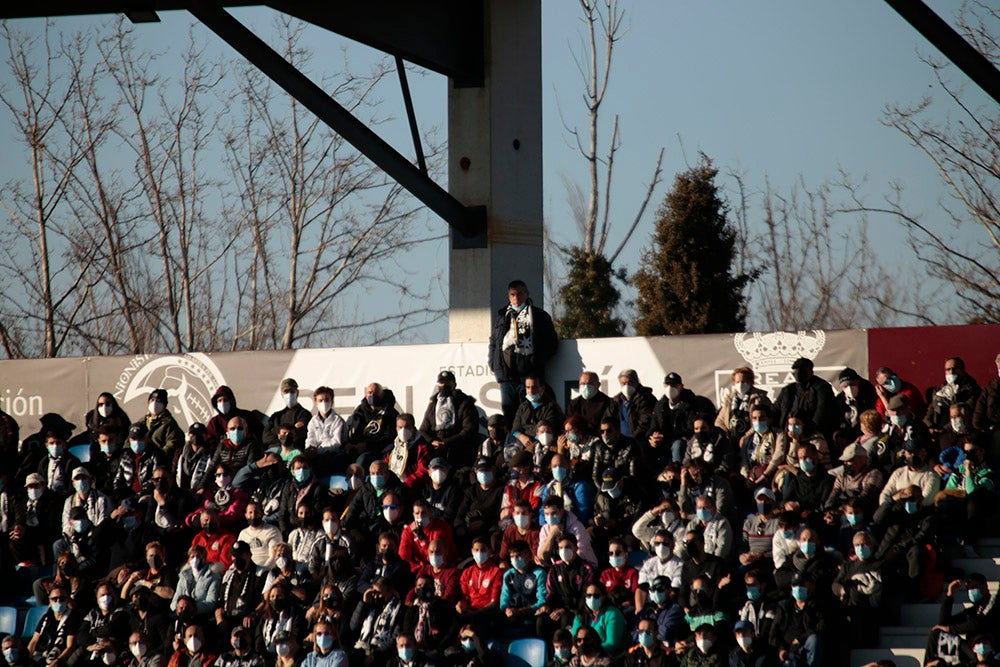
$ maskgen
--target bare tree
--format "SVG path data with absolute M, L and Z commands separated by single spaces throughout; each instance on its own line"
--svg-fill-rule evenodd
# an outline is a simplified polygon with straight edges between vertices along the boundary
M 405 265 L 394 261 L 404 249 L 411 249 L 427 239 L 414 238 L 413 222 L 419 208 L 401 187 L 303 107 L 275 89 L 257 70 L 249 66 L 240 68 L 242 121 L 226 131 L 227 162 L 239 186 L 237 204 L 228 214 L 251 228 L 251 243 L 238 254 L 246 270 L 236 273 L 240 298 L 240 326 L 233 334 L 233 348 L 268 346 L 285 348 L 317 342 L 362 326 L 376 326 L 392 321 L 407 327 L 424 324 L 440 315 L 411 304 L 427 297 L 427 292 L 413 288 Z M 366 74 L 351 73 L 346 57 L 329 93 L 353 113 L 364 115 L 373 126 L 385 122 L 373 91 L 391 70 L 385 60 Z M 358 322 L 343 317 L 343 305 L 354 290 L 388 286 L 410 303 L 408 309 Z M 285 18 L 276 25 L 286 60 L 305 71 L 313 54 L 300 46 L 301 25 Z M 275 264 L 286 268 L 284 276 L 272 270 Z

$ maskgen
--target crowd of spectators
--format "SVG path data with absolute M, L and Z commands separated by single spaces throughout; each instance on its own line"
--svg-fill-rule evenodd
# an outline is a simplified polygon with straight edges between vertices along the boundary
M 850 648 L 871 647 L 904 602 L 943 601 L 941 619 L 928 638 L 928 662 L 995 666 L 1000 612 L 985 577 L 973 572 L 951 579 L 947 554 L 969 557 L 997 517 L 996 457 L 1000 452 L 1000 378 L 980 387 L 957 357 L 945 361 L 943 383 L 924 392 L 884 367 L 870 381 L 848 367 L 833 385 L 817 377 L 808 358 L 794 361 L 794 379 L 772 400 L 756 386 L 751 368 L 736 369 L 719 405 L 688 390 L 677 373 L 667 373 L 659 400 L 633 370 L 621 370 L 613 397 L 603 393 L 596 373 L 584 372 L 565 412 L 538 372 L 521 377 L 523 396 L 509 415 L 482 415 L 450 371 L 441 372 L 422 418 L 399 412 L 391 390 L 373 382 L 347 421 L 333 411 L 333 389 L 314 389 L 311 411 L 302 406 L 294 378 L 279 385 L 286 408 L 268 416 L 238 405 L 233 390 L 221 386 L 211 400 L 216 416 L 183 432 L 172 416 L 166 391 L 154 390 L 141 419 L 128 417 L 110 393 L 101 393 L 79 430 L 60 415 L 45 414 L 39 431 L 21 439 L 17 422 L 0 412 L 0 595 L 49 606 L 28 642 L 4 637 L 2 661 L 8 665 L 226 667 L 361 665 L 493 665 L 506 642 L 525 637 L 544 638 L 553 665 L 845 665 Z M 964 593 L 972 607 L 952 616 L 952 600 Z M 83 463 L 69 451 L 80 444 L 89 446 Z

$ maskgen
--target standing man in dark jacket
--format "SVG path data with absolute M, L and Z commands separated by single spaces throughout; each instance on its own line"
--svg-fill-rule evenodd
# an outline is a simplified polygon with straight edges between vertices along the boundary
M 792 364 L 792 372 L 796 381 L 785 386 L 781 391 L 775 403 L 776 408 L 780 415 L 780 423 L 786 423 L 788 415 L 795 410 L 806 416 L 826 438 L 828 442 L 832 440 L 832 432 L 838 421 L 837 405 L 831 385 L 813 374 L 814 365 L 811 359 L 801 357 Z
M 545 366 L 555 353 L 558 343 L 558 338 L 550 315 L 531 303 L 526 283 L 520 280 L 514 280 L 508 286 L 509 305 L 499 309 L 491 331 L 488 362 L 501 389 L 501 405 L 507 423 L 511 424 L 517 407 L 526 394 L 522 383 L 528 375 L 544 376 Z
M 476 458 L 476 450 L 480 442 L 479 421 L 474 398 L 457 389 L 455 376 L 450 370 L 444 370 L 437 375 L 437 387 L 428 404 L 419 431 L 431 445 L 433 457 L 445 457 L 454 468 L 470 467 Z
M 620 392 L 614 395 L 611 399 L 610 405 L 605 416 L 614 418 L 617 422 L 621 434 L 638 442 L 644 442 L 648 439 L 653 417 L 656 401 L 651 389 L 642 385 L 634 369 L 623 369 L 619 374 Z
M 661 470 L 664 464 L 672 462 L 677 463 L 682 461 L 687 440 L 694 434 L 693 424 L 696 415 L 715 415 L 715 407 L 711 400 L 702 396 L 698 396 L 692 391 L 684 387 L 681 376 L 675 372 L 669 372 L 664 379 L 664 394 L 654 407 L 648 440 L 652 458 L 656 465 L 657 470 Z M 648 441 L 643 439 L 642 444 Z

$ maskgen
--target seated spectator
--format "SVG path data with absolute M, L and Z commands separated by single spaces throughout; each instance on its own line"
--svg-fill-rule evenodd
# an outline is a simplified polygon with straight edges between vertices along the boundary
M 724 476 L 738 468 L 737 454 L 725 433 L 713 425 L 713 415 L 705 414 L 697 414 L 693 422 L 693 434 L 686 443 L 681 465 L 689 466 L 693 461 L 698 460 L 705 462 L 712 471 Z
M 937 624 L 932 627 L 925 650 L 925 664 L 932 664 L 935 659 L 945 664 L 953 664 L 964 656 L 970 656 L 971 640 L 984 633 L 994 632 L 1000 625 L 1000 605 L 995 604 L 984 576 L 978 573 L 969 573 L 964 580 L 958 579 L 952 581 L 948 584 L 945 596 L 942 600 Z M 954 614 L 953 607 L 956 595 L 964 585 L 971 605 Z
M 546 587 L 547 579 L 545 570 L 532 564 L 530 549 L 526 541 L 515 541 L 510 547 L 510 567 L 504 571 L 500 602 L 500 609 L 508 629 L 518 634 L 533 633 L 535 626 L 535 617 L 546 603 L 548 592 Z
M 492 557 L 488 540 L 484 538 L 475 538 L 472 543 L 473 563 L 467 566 L 460 575 L 460 584 L 461 594 L 455 606 L 456 611 L 466 622 L 475 620 L 481 623 L 487 623 L 498 613 L 503 574 Z
M 379 535 L 374 559 L 363 566 L 358 581 L 358 591 L 361 595 L 370 588 L 374 581 L 383 578 L 390 580 L 395 590 L 409 590 L 412 584 L 412 575 L 408 563 L 402 560 L 398 554 L 398 539 L 391 533 L 383 533 Z
M 209 653 L 205 644 L 205 637 L 202 628 L 197 625 L 189 625 L 185 631 L 183 639 L 183 645 L 174 652 L 167 667 L 183 667 L 193 665 L 213 665 L 217 659 L 216 655 Z
M 530 448 L 537 432 L 537 427 L 541 421 L 545 421 L 555 429 L 564 422 L 564 415 L 551 390 L 542 377 L 536 374 L 526 376 L 524 380 L 525 395 L 523 400 L 518 405 L 514 414 L 511 429 L 513 436 L 519 440 L 525 448 Z
M 428 547 L 433 540 L 440 540 L 444 548 L 443 556 L 446 563 L 455 563 L 457 551 L 452 534 L 451 526 L 441 519 L 433 518 L 432 509 L 427 501 L 423 499 L 417 499 L 413 504 L 413 521 L 403 529 L 400 541 L 399 556 L 410 565 L 411 570 L 415 573 L 423 566 L 429 563 L 428 554 Z
M 731 437 L 740 437 L 739 444 L 740 474 L 754 485 L 770 485 L 772 477 L 780 465 L 784 463 L 784 456 L 778 454 L 777 443 L 778 435 L 772 426 L 773 420 L 770 408 L 765 405 L 757 405 L 749 411 L 749 430 L 743 434 L 732 434 Z
M 306 628 L 306 620 L 301 606 L 293 595 L 287 583 L 283 582 L 274 585 L 264 598 L 265 602 L 256 617 L 253 629 L 254 650 L 265 658 L 265 662 L 272 662 L 276 655 L 276 639 L 280 632 L 286 632 L 295 637 L 304 637 Z
M 404 632 L 398 635 L 395 642 L 396 650 L 396 655 L 388 661 L 388 667 L 433 667 L 435 663 L 429 659 L 426 651 L 417 647 L 417 642 L 413 635 Z
M 919 440 L 907 440 L 903 446 L 903 461 L 905 465 L 896 468 L 885 483 L 879 496 L 879 506 L 883 505 L 890 500 L 898 500 L 900 491 L 914 485 L 920 488 L 924 504 L 930 506 L 941 487 L 941 479 L 928 465 L 927 450 L 927 443 Z
M 734 627 L 734 634 L 736 645 L 731 650 L 729 656 L 729 667 L 763 667 L 773 661 L 774 657 L 765 639 L 758 639 L 755 627 L 750 621 L 738 621 Z
M 995 455 L 1000 447 L 1000 402 L 1000 379 L 994 377 L 983 389 L 976 403 L 971 419 L 972 430 L 990 434 L 989 448 Z M 1000 374 L 1000 353 L 995 360 L 998 374 Z
M 846 448 L 840 459 L 844 463 L 842 475 L 836 476 L 833 487 L 823 507 L 829 515 L 838 514 L 843 503 L 849 498 L 857 498 L 864 502 L 866 510 L 876 507 L 878 498 L 884 479 L 880 471 L 870 466 L 868 452 L 856 443 Z
M 576 652 L 576 657 L 568 663 L 573 667 L 581 666 L 594 667 L 609 667 L 612 663 L 611 657 L 602 647 L 600 636 L 594 628 L 588 625 L 582 625 L 573 633 Z
M 755 374 L 750 367 L 741 367 L 734 370 L 731 375 L 732 384 L 725 389 L 720 400 L 720 407 L 715 422 L 715 426 L 722 430 L 732 442 L 737 442 L 752 429 L 752 416 L 755 409 L 763 405 L 769 411 L 771 402 L 766 391 L 754 386 Z
M 603 444 L 602 439 L 598 435 L 602 429 L 607 429 L 608 418 L 598 420 L 598 424 L 592 431 L 587 427 L 581 417 L 568 417 L 564 423 L 564 432 L 558 439 L 557 450 L 563 457 L 564 463 L 579 481 L 592 479 L 595 454 Z
M 583 420 L 584 430 L 588 433 L 597 433 L 599 428 L 601 418 L 605 415 L 612 400 L 601 389 L 600 379 L 597 374 L 591 371 L 584 371 L 580 376 L 578 385 L 579 395 L 572 399 L 567 406 L 566 414 L 567 420 L 576 416 Z
M 215 471 L 211 482 L 206 481 L 207 486 L 203 495 L 202 506 L 189 514 L 185 522 L 189 526 L 197 526 L 205 523 L 200 517 L 206 511 L 212 511 L 212 521 L 228 532 L 238 531 L 245 522 L 245 510 L 249 499 L 246 493 L 233 485 L 232 470 L 225 465 L 217 465 L 210 468 Z
M 795 510 L 785 510 L 778 517 L 778 530 L 772 541 L 772 558 L 776 569 L 783 567 L 789 558 L 799 551 L 800 516 Z
M 447 460 L 443 457 L 438 456 L 430 461 L 429 483 L 424 485 L 422 492 L 423 497 L 431 507 L 433 517 L 443 520 L 450 525 L 454 525 L 458 510 L 458 506 L 462 499 L 463 489 L 456 478 L 451 473 L 451 469 Z
M 140 422 L 130 426 L 128 445 L 119 458 L 119 464 L 112 481 L 113 495 L 119 500 L 129 496 L 138 496 L 152 494 L 152 476 L 155 469 L 164 465 L 168 462 L 165 452 L 153 442 L 144 423 Z
M 793 509 L 806 516 L 821 509 L 832 493 L 834 485 L 834 477 L 829 474 L 827 469 L 821 462 L 814 443 L 808 442 L 800 445 L 797 450 L 798 470 L 792 475 L 786 476 L 782 490 L 786 508 Z
M 231 548 L 236 539 L 235 535 L 222 528 L 218 519 L 219 513 L 213 508 L 209 507 L 199 513 L 198 518 L 201 530 L 194 535 L 191 542 L 192 546 L 201 546 L 205 551 L 208 564 L 217 563 L 221 564 L 220 571 L 232 565 Z
M 292 559 L 301 566 L 308 568 L 311 563 L 311 557 L 316 545 L 322 541 L 325 535 L 325 529 L 320 527 L 320 514 L 312 507 L 308 505 L 300 505 L 296 512 L 295 527 L 288 534 L 288 542 L 292 550 Z M 341 527 L 339 517 L 336 512 L 331 509 L 329 516 L 324 509 L 322 519 L 325 524 L 329 520 L 331 530 L 336 531 L 332 537 L 335 539 L 341 535 Z M 325 553 L 325 547 L 319 549 Z
M 725 664 L 726 652 L 720 644 L 714 626 L 706 623 L 695 628 L 693 645 L 686 646 L 680 663 L 681 667 L 692 667 L 704 665 L 720 667 Z
M 544 518 L 545 524 L 541 527 L 539 535 L 539 545 L 536 555 L 537 563 L 546 564 L 555 560 L 557 546 L 559 539 L 566 535 L 571 535 L 574 539 L 574 550 L 579 551 L 580 557 L 593 567 L 597 565 L 597 557 L 593 550 L 590 536 L 586 529 L 573 513 L 564 509 L 562 498 L 553 497 L 546 500 L 544 508 Z
M 717 510 L 725 516 L 733 509 L 734 499 L 733 489 L 726 477 L 713 471 L 708 463 L 699 458 L 681 468 L 680 485 L 677 500 L 680 507 L 682 519 L 691 520 L 695 512 L 695 501 L 700 496 L 709 496 L 713 498 Z
M 195 421 L 188 429 L 184 445 L 175 452 L 172 469 L 176 470 L 176 486 L 196 493 L 206 487 L 208 476 L 211 470 L 212 451 L 210 441 L 205 425 Z
M 430 443 L 433 457 L 441 457 L 453 467 L 467 467 L 476 459 L 475 448 L 478 443 L 479 431 L 479 420 L 475 399 L 458 389 L 455 374 L 448 370 L 438 372 L 435 390 L 431 396 L 420 427 L 420 431 L 426 441 Z
M 461 627 L 458 634 L 459 646 L 461 653 L 453 662 L 457 665 L 463 665 L 467 667 L 495 667 L 501 664 L 501 659 L 499 654 L 489 647 L 484 637 L 474 624 L 469 623 Z
M 132 632 L 128 638 L 128 646 L 129 652 L 133 657 L 126 663 L 131 667 L 165 667 L 166 660 L 160 651 L 160 647 L 152 645 L 148 637 L 140 632 Z
M 573 648 L 574 642 L 573 637 L 568 630 L 560 628 L 553 633 L 551 642 L 552 646 L 553 659 L 547 665 L 547 667 L 562 667 L 569 664 L 573 657 Z
M 854 553 L 850 555 L 841 568 L 833 583 L 833 593 L 839 600 L 847 614 L 846 622 L 850 624 L 849 643 L 852 648 L 870 648 L 876 646 L 878 639 L 878 618 L 882 610 L 884 586 L 883 562 L 875 558 L 874 541 L 870 534 L 858 531 L 853 538 Z
M 18 563 L 29 563 L 39 565 L 52 563 L 51 544 L 61 537 L 63 523 L 61 515 L 64 504 L 64 499 L 47 488 L 44 477 L 36 471 L 27 475 L 24 484 L 24 492 L 16 495 L 13 500 L 13 516 L 8 525 L 8 547 L 11 551 L 11 561 Z M 12 495 L 8 491 L 8 499 Z
M 796 475 L 800 469 L 798 455 L 801 444 L 811 444 L 816 451 L 817 462 L 825 468 L 829 468 L 831 464 L 831 455 L 828 443 L 823 434 L 816 430 L 813 424 L 805 414 L 793 410 L 787 417 L 783 432 L 777 436 L 776 455 L 784 458 L 783 464 L 775 474 L 775 480 L 778 487 L 783 489 L 786 482 L 785 474 Z
M 683 385 L 682 378 L 675 372 L 669 372 L 664 379 L 664 394 L 655 405 L 647 439 L 642 441 L 649 443 L 651 458 L 656 461 L 657 468 L 670 463 L 680 463 L 683 458 L 686 441 L 693 435 L 693 421 L 696 414 L 715 414 L 714 405 L 707 399 L 697 396 Z
M 476 462 L 474 467 L 476 482 L 465 489 L 455 517 L 455 533 L 456 541 L 466 545 L 470 536 L 490 534 L 495 536 L 499 531 L 498 522 L 504 487 L 497 479 L 495 465 L 490 458 L 480 457 Z
M 637 608 L 636 604 L 639 580 L 639 573 L 637 569 L 628 563 L 628 551 L 623 538 L 612 538 L 609 543 L 608 550 L 608 558 L 609 566 L 600 572 L 598 579 L 605 589 L 610 602 L 624 613 L 632 613 Z
M 558 450 L 558 444 L 560 436 L 555 425 L 546 419 L 540 419 L 535 426 L 535 434 L 531 441 L 523 445 L 526 451 L 531 453 L 533 467 L 538 470 L 548 467 L 550 459 Z M 588 452 L 587 458 L 588 462 L 592 453 Z
M 918 420 L 922 419 L 926 410 L 926 403 L 919 389 L 911 383 L 901 379 L 890 367 L 881 367 L 875 372 L 874 383 L 877 396 L 876 409 L 884 418 L 887 414 L 887 406 L 890 399 L 896 395 L 900 395 L 906 398 L 913 413 Z
M 125 640 L 129 633 L 128 613 L 121 607 L 111 584 L 105 582 L 98 585 L 96 591 L 97 606 L 92 608 L 83 616 L 77 632 L 76 643 L 79 647 L 76 659 L 84 664 L 105 664 L 106 655 L 113 663 L 117 658 L 118 653 L 124 651 Z
M 381 460 L 374 460 L 368 465 L 369 473 L 369 478 L 352 498 L 346 512 L 343 516 L 343 524 L 346 529 L 359 532 L 360 537 L 372 531 L 382 516 L 382 499 L 385 494 L 391 492 L 401 497 L 403 486 L 398 477 L 390 471 L 385 461 Z
M 242 619 L 256 611 L 262 600 L 263 570 L 252 561 L 252 549 L 245 541 L 237 541 L 231 546 L 232 562 L 222 575 L 219 604 L 214 611 L 215 621 L 222 632 L 227 633 L 242 624 Z
M 419 490 L 429 480 L 430 445 L 416 429 L 413 414 L 403 413 L 396 418 L 396 431 L 397 435 L 385 457 L 389 470 L 400 479 L 407 488 L 413 490 Z
M 776 610 L 769 637 L 770 645 L 777 650 L 779 662 L 786 663 L 791 660 L 808 667 L 815 667 L 823 662 L 823 636 L 829 625 L 829 615 L 822 604 L 817 602 L 815 594 L 818 587 L 808 574 L 799 573 L 791 580 L 791 590 L 792 598 L 781 601 Z
M 800 531 L 798 542 L 798 550 L 782 567 L 777 569 L 774 576 L 777 588 L 786 590 L 805 575 L 814 588 L 816 598 L 821 603 L 828 601 L 831 595 L 831 586 L 838 570 L 838 563 L 834 555 L 822 548 L 819 532 L 807 526 Z
M 264 667 L 265 663 L 261 655 L 254 651 L 249 632 L 246 628 L 239 626 L 231 630 L 229 646 L 232 650 L 223 652 L 214 663 L 216 667 Z
M 641 609 L 645 605 L 647 596 L 644 587 L 649 587 L 653 581 L 660 577 L 665 577 L 673 588 L 680 589 L 682 584 L 682 572 L 685 564 L 675 553 L 673 533 L 669 529 L 661 528 L 656 534 L 651 543 L 654 555 L 644 561 L 638 576 L 638 587 L 636 595 L 636 608 Z
M 699 627 L 708 623 L 714 627 L 728 620 L 720 605 L 720 590 L 706 574 L 695 577 L 691 582 L 687 599 L 683 601 L 685 612 L 685 620 L 689 627 Z M 720 580 L 720 584 L 728 585 L 729 577 L 725 576 Z
M 732 528 L 727 518 L 716 510 L 714 499 L 709 495 L 698 496 L 696 502 L 695 517 L 688 523 L 688 532 L 696 531 L 701 534 L 706 552 L 725 560 L 729 560 L 734 554 L 734 537 Z
M 565 509 L 572 512 L 583 522 L 589 521 L 593 515 L 594 495 L 594 488 L 588 479 L 580 479 L 575 473 L 567 454 L 555 453 L 549 460 L 549 467 L 552 479 L 541 487 L 541 496 L 542 506 L 549 497 L 557 497 L 562 498 Z M 540 519 L 543 511 L 539 510 Z
M 774 535 L 779 531 L 779 519 L 775 510 L 776 498 L 774 493 L 768 487 L 760 487 L 755 491 L 756 512 L 747 516 L 743 523 L 742 546 L 740 550 L 739 561 L 743 568 L 751 567 L 760 561 L 766 561 L 758 565 L 767 570 L 771 565 L 772 545 Z
M 755 635 L 759 637 L 769 637 L 770 629 L 774 619 L 778 596 L 772 592 L 769 580 L 758 571 L 751 568 L 743 577 L 745 588 L 745 601 L 737 612 L 737 628 L 740 622 L 746 622 L 751 624 L 755 631 Z
M 499 527 L 505 531 L 512 523 L 513 509 L 516 502 L 522 499 L 530 503 L 532 510 L 537 511 L 541 506 L 541 496 L 544 483 L 535 476 L 532 455 L 529 451 L 521 451 L 510 460 L 510 471 L 509 480 L 505 487 L 503 498 L 501 504 L 500 520 Z
M 299 508 L 304 505 L 308 505 L 314 508 L 322 507 L 328 503 L 329 496 L 327 486 L 319 480 L 308 457 L 302 455 L 298 455 L 291 459 L 289 466 L 291 478 L 279 484 L 281 490 L 278 499 L 277 524 L 283 534 L 287 534 L 292 529 Z M 274 521 L 269 516 L 267 521 Z
M 966 441 L 964 448 L 965 459 L 961 467 L 950 476 L 945 488 L 936 501 L 943 525 L 958 526 L 966 548 L 967 555 L 975 557 L 971 546 L 981 533 L 989 518 L 997 513 L 998 498 L 992 470 L 986 462 L 984 449 L 977 440 Z
M 456 631 L 456 615 L 453 603 L 443 599 L 435 592 L 436 584 L 431 573 L 421 573 L 416 578 L 415 588 L 407 597 L 400 637 L 407 635 L 414 639 L 415 646 L 426 655 L 437 657 L 442 653 L 441 648 L 452 642 Z
M 264 523 L 263 508 L 259 502 L 249 502 L 246 506 L 245 515 L 248 526 L 240 532 L 237 539 L 250 546 L 254 565 L 261 568 L 269 569 L 274 566 L 273 553 L 274 546 L 282 542 L 282 532 L 276 525 Z
M 951 405 L 960 404 L 967 406 L 970 410 L 974 408 L 981 392 L 979 385 L 973 377 L 967 373 L 964 360 L 959 357 L 952 357 L 945 360 L 944 369 L 944 383 L 936 388 L 930 396 L 928 402 L 928 406 L 924 421 L 932 436 L 938 436 L 949 422 L 949 409 Z
M 573 620 L 580 607 L 585 588 L 597 578 L 592 564 L 578 555 L 578 547 L 576 539 L 573 534 L 566 533 L 559 535 L 557 555 L 553 557 L 546 584 L 547 597 L 539 612 L 537 629 L 539 635 L 549 634 L 544 630 L 568 626 Z
M 74 531 L 72 523 L 71 514 L 74 508 L 81 508 L 85 511 L 83 517 L 91 528 L 99 526 L 109 519 L 113 507 L 111 499 L 98 489 L 94 488 L 93 479 L 87 467 L 80 465 L 72 470 L 72 483 L 73 493 L 64 501 L 62 515 L 62 528 L 65 535 L 73 535 Z
M 689 598 L 692 582 L 697 578 L 706 578 L 713 582 L 721 582 L 728 569 L 724 560 L 706 551 L 703 538 L 699 532 L 693 531 L 688 531 L 683 542 L 683 551 L 686 556 L 683 560 L 681 575 L 680 600 L 685 600 Z
M 888 422 L 883 428 L 882 436 L 875 444 L 875 457 L 869 456 L 870 465 L 887 471 L 895 467 L 902 455 L 902 450 L 905 442 L 912 440 L 930 443 L 931 437 L 926 426 L 916 418 L 905 396 L 900 395 L 889 399 L 886 410 Z
M 674 656 L 666 653 L 663 643 L 657 639 L 655 622 L 649 618 L 639 621 L 637 632 L 637 642 L 629 648 L 623 663 L 625 667 L 656 666 L 671 664 L 667 661 Z
M 625 648 L 624 644 L 626 636 L 625 619 L 621 611 L 607 596 L 604 586 L 598 582 L 593 582 L 585 587 L 583 599 L 584 603 L 574 619 L 572 630 L 574 636 L 582 626 L 590 626 L 595 630 L 601 643 L 602 650 L 609 655 L 613 656 L 617 655 Z
M 375 581 L 372 585 L 362 596 L 361 603 L 355 608 L 351 622 L 351 630 L 359 637 L 354 647 L 360 659 L 364 659 L 367 664 L 386 664 L 395 649 L 396 638 L 401 632 L 405 611 L 403 602 L 390 580 L 382 578 Z
M 873 384 L 862 377 L 852 368 L 846 368 L 838 375 L 838 382 L 841 392 L 836 397 L 840 419 L 835 431 L 852 441 L 862 434 L 860 418 L 864 412 L 875 409 L 877 395 Z
M 510 433 L 502 414 L 493 414 L 487 418 L 487 438 L 480 444 L 478 452 L 479 457 L 488 459 L 493 462 L 497 470 L 506 470 L 512 457 L 525 449 L 523 444 Z
M 76 642 L 79 629 L 84 615 L 70 606 L 69 590 L 57 584 L 48 593 L 49 608 L 41 618 L 33 632 L 27 648 L 27 654 L 33 662 L 49 665 L 64 665 L 68 663 L 69 658 L 77 649 Z
M 426 575 L 432 579 L 436 595 L 452 606 L 457 603 L 461 593 L 460 584 L 460 576 L 458 570 L 446 562 L 446 545 L 439 538 L 431 541 L 428 547 L 428 563 L 417 570 L 417 576 Z
M 664 500 L 641 515 L 632 526 L 632 534 L 646 551 L 653 552 L 652 542 L 655 536 L 661 529 L 666 528 L 673 536 L 675 545 L 683 541 L 687 523 L 682 520 L 680 511 L 675 500 L 669 498 Z
M 334 392 L 332 388 L 325 386 L 315 388 L 313 395 L 313 403 L 316 408 L 317 412 L 312 415 L 307 425 L 305 444 L 306 452 L 315 452 L 323 462 L 322 468 L 331 472 L 340 473 L 344 468 L 343 446 L 344 442 L 344 420 L 333 410 L 334 400 Z
M 630 535 L 629 530 L 639 513 L 641 505 L 640 489 L 634 480 L 630 483 L 619 469 L 611 467 L 605 470 L 595 505 L 595 511 L 590 529 L 596 551 L 601 551 L 610 539 L 622 535 Z
M 123 585 L 121 591 L 121 599 L 130 600 L 133 589 L 142 588 L 147 589 L 164 601 L 172 599 L 176 589 L 178 578 L 176 569 L 168 564 L 166 556 L 166 549 L 162 543 L 155 541 L 146 544 L 144 563 L 146 567 L 141 567 L 132 572 Z
M 188 551 L 188 562 L 180 571 L 176 590 L 170 606 L 171 610 L 177 610 L 178 601 L 184 596 L 193 599 L 196 605 L 195 616 L 200 619 L 207 619 L 214 611 L 219 601 L 221 592 L 221 577 L 219 573 L 215 572 L 208 562 L 205 547 L 200 545 L 192 545 Z M 231 558 L 231 547 L 226 549 L 230 554 L 227 559 Z
M 644 621 L 652 624 L 652 628 L 658 642 L 666 648 L 672 648 L 676 643 L 689 635 L 690 631 L 684 617 L 684 611 L 681 605 L 676 601 L 677 588 L 672 586 L 670 579 L 664 576 L 658 576 L 648 584 L 648 595 L 643 605 L 636 614 L 637 632 L 633 633 L 635 639 L 639 640 L 638 634 L 641 630 Z
M 540 529 L 535 526 L 534 518 L 536 515 L 530 502 L 524 499 L 518 499 L 513 506 L 512 524 L 502 534 L 499 556 L 501 563 L 501 568 L 505 568 L 510 556 L 510 548 L 514 542 L 523 541 L 529 545 L 532 561 L 536 558 L 540 544 Z

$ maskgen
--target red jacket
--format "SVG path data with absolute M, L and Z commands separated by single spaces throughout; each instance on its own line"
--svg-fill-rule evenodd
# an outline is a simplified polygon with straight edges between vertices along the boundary
M 908 382 L 901 380 L 901 388 L 898 393 L 904 395 L 908 399 L 910 407 L 917 421 L 922 420 L 926 411 L 926 403 L 922 394 L 916 386 Z M 886 406 L 880 396 L 876 401 L 876 409 L 882 417 L 886 417 Z
M 413 522 L 408 523 L 402 533 L 400 542 L 399 553 L 400 558 L 409 563 L 412 571 L 417 574 L 421 567 L 428 564 L 428 546 L 432 540 L 441 539 L 445 546 L 445 564 L 450 565 L 456 563 L 457 549 L 455 545 L 451 525 L 441 519 L 432 518 L 419 536 L 414 529 Z
M 498 604 L 501 590 L 503 573 L 491 559 L 484 566 L 480 567 L 474 563 L 463 570 L 461 574 L 461 586 L 462 598 L 473 610 L 479 610 L 492 605 Z
M 499 557 L 501 561 L 508 561 L 510 547 L 515 541 L 524 540 L 529 544 L 532 559 L 538 550 L 540 539 L 540 529 L 529 526 L 524 536 L 520 533 L 515 525 L 511 525 L 503 533 L 500 546 Z
M 203 530 L 198 532 L 192 540 L 191 545 L 194 546 L 199 545 L 205 547 L 207 554 L 207 562 L 212 563 L 220 562 L 227 570 L 233 561 L 231 551 L 231 547 L 236 540 L 236 536 L 224 530 L 220 530 L 210 536 Z
M 427 443 L 419 435 L 408 450 L 404 472 L 398 476 L 407 488 L 421 488 L 429 478 L 429 467 L 430 455 Z M 392 468 L 392 447 L 383 459 L 390 465 L 390 471 Z
M 444 567 L 436 574 L 431 566 L 427 565 L 422 567 L 416 572 L 416 576 L 427 575 L 434 578 L 435 586 L 435 594 L 442 599 L 453 605 L 459 600 L 461 590 L 460 579 L 460 575 L 458 569 L 453 567 Z M 408 603 L 412 601 L 413 597 L 413 591 L 410 591 L 406 599 Z
M 600 573 L 599 580 L 604 586 L 609 595 L 613 590 L 621 588 L 631 594 L 634 594 L 638 585 L 638 570 L 630 565 L 626 564 L 621 572 L 613 567 L 608 567 Z

